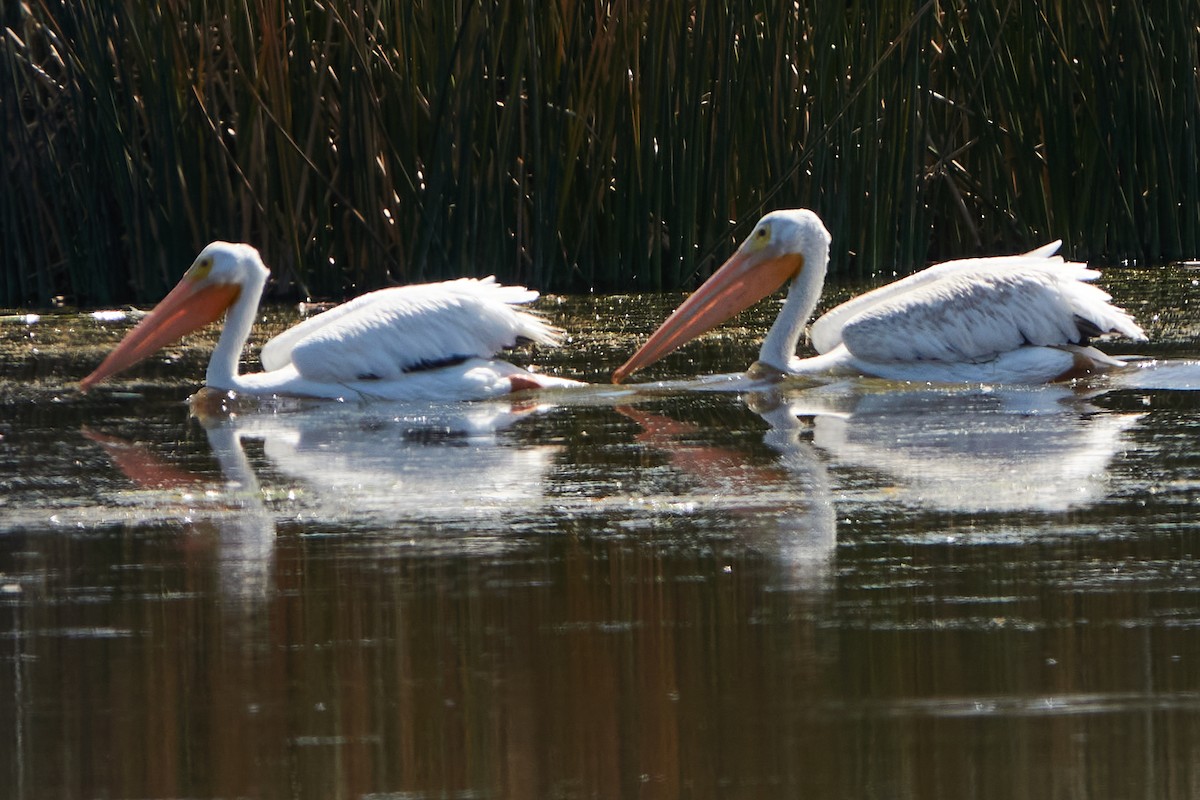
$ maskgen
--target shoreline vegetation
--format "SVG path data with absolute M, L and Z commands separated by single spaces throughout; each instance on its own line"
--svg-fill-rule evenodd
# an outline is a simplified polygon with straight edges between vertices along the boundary
M 726 256 L 765 209 L 803 205 L 819 212 L 834 235 L 831 273 L 855 278 L 910 271 L 936 259 L 1015 251 L 1061 237 L 1066 255 L 1104 262 L 1156 263 L 1200 256 L 1200 2 L 1148 4 L 1052 0 L 1044 3 L 860 2 L 531 2 L 119 0 L 109 3 L 28 0 L 5 4 L 0 95 L 4 143 L 0 306 L 97 305 L 159 299 L 206 242 L 219 238 L 253 242 L 273 269 L 275 297 L 338 298 L 394 283 L 488 274 L 550 292 L 690 290 Z

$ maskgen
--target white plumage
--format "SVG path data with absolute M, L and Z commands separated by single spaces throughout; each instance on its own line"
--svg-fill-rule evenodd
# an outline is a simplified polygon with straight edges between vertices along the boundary
M 735 254 L 660 327 L 646 344 L 614 376 L 617 381 L 771 293 L 784 281 L 792 281 L 788 297 L 760 352 L 758 369 L 791 374 L 861 374 L 900 380 L 950 382 L 1041 383 L 1119 366 L 1120 362 L 1087 345 L 1092 338 L 1114 334 L 1144 341 L 1144 333 L 1128 312 L 1111 304 L 1111 296 L 1092 284 L 1099 272 L 1056 255 L 1060 242 L 1051 243 L 1023 255 L 967 259 L 943 263 L 861 295 L 826 313 L 811 326 L 810 340 L 818 356 L 801 360 L 795 354 L 800 336 L 818 301 L 827 268 L 830 237 L 819 218 L 809 210 L 788 210 L 767 214 Z
M 538 293 L 521 287 L 500 285 L 491 277 L 382 289 L 364 295 L 308 319 L 272 338 L 264 345 L 260 357 L 265 371 L 281 369 L 291 363 L 306 379 L 335 383 L 363 379 L 396 380 L 406 373 L 458 359 L 488 358 L 525 340 L 550 345 L 557 344 L 561 333 L 533 314 L 516 306 L 536 300 Z
M 944 265 L 953 267 L 909 288 L 903 280 L 856 298 L 817 320 L 810 335 L 817 352 L 829 352 L 840 340 L 855 356 L 872 361 L 980 361 L 1027 345 L 1046 346 L 1082 343 L 1088 336 L 1079 327 L 1098 332 L 1118 332 L 1137 339 L 1143 335 L 1128 313 L 1109 305 L 1109 294 L 1083 281 L 1093 280 L 1100 274 L 1077 263 L 1064 263 L 1062 258 L 1009 257 L 976 259 Z M 912 277 L 925 277 L 934 267 Z

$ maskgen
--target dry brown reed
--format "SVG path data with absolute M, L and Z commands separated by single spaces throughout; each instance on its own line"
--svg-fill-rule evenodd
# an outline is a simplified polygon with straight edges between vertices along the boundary
M 28 0 L 7 5 L 0 64 L 4 146 L 0 305 L 46 304 L 56 297 L 86 305 L 157 298 L 208 239 L 243 239 L 259 245 L 276 271 L 278 293 L 335 297 L 394 282 L 491 273 L 552 291 L 685 289 L 709 271 L 764 209 L 802 204 L 821 212 L 835 235 L 834 271 L 859 275 L 912 269 L 935 257 L 1017 249 L 1061 236 L 1075 257 L 1155 261 L 1198 255 L 1200 91 L 1198 87 L 1200 4 L 1078 3 L 839 3 L 577 0 L 321 0 L 115 0 L 111 3 Z

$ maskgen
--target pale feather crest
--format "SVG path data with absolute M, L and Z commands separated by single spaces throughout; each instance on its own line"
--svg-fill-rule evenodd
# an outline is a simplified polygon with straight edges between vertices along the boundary
M 467 357 L 489 358 L 523 339 L 556 345 L 561 333 L 534 313 L 514 306 L 535 300 L 539 293 L 522 287 L 499 285 L 490 277 L 385 289 L 371 292 L 303 322 L 267 342 L 260 355 L 265 370 L 277 370 L 292 362 L 301 376 L 314 381 L 341 382 L 366 378 L 393 379 L 408 371 Z

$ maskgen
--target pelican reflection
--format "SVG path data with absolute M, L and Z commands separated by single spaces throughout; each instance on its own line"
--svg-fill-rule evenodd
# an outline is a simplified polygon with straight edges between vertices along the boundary
M 277 526 L 293 521 L 353 531 L 381 530 L 403 541 L 407 532 L 435 533 L 444 529 L 475 533 L 483 520 L 492 528 L 511 514 L 526 514 L 541 502 L 545 474 L 559 449 L 557 445 L 515 445 L 500 434 L 514 422 L 542 408 L 533 404 L 501 401 L 472 404 L 377 404 L 369 408 L 333 405 L 256 413 L 211 413 L 211 407 L 192 405 L 221 473 L 220 482 L 156 456 L 147 446 L 86 429 L 83 435 L 102 446 L 116 465 L 140 490 L 152 490 L 141 500 L 155 515 L 181 519 L 187 528 L 209 533 L 215 528 L 222 589 L 225 596 L 261 596 L 271 589 Z M 504 537 L 472 537 L 470 547 L 504 548 Z
M 766 555 L 782 567 L 782 581 L 788 589 L 828 589 L 836 544 L 836 515 L 830 481 L 821 453 L 799 435 L 803 426 L 784 412 L 763 438 L 774 458 L 764 462 L 742 447 L 707 437 L 702 426 L 630 406 L 621 406 L 618 411 L 641 426 L 636 442 L 667 454 L 672 469 L 692 480 L 687 497 L 696 509 L 720 512 L 733 522 L 741 545 Z
M 849 382 L 789 394 L 773 393 L 746 396 L 747 401 L 775 430 L 811 424 L 811 440 L 837 467 L 864 470 L 887 477 L 886 498 L 912 506 L 965 513 L 1065 510 L 1094 503 L 1107 493 L 1109 463 L 1126 445 L 1126 434 L 1141 415 L 1103 411 L 1089 402 L 1089 397 L 1066 385 L 966 389 L 929 387 L 879 390 L 867 383 Z
M 537 404 L 502 400 L 467 404 L 377 404 L 368 408 L 327 405 L 298 412 L 199 416 L 221 464 L 231 463 L 251 440 L 262 452 L 261 476 L 271 475 L 271 501 L 279 518 L 290 516 L 335 521 L 340 525 L 390 527 L 400 522 L 470 523 L 482 519 L 494 520 L 515 512 L 524 512 L 541 502 L 544 475 L 552 465 L 559 446 L 514 444 L 501 435 L 518 420 L 545 409 Z

